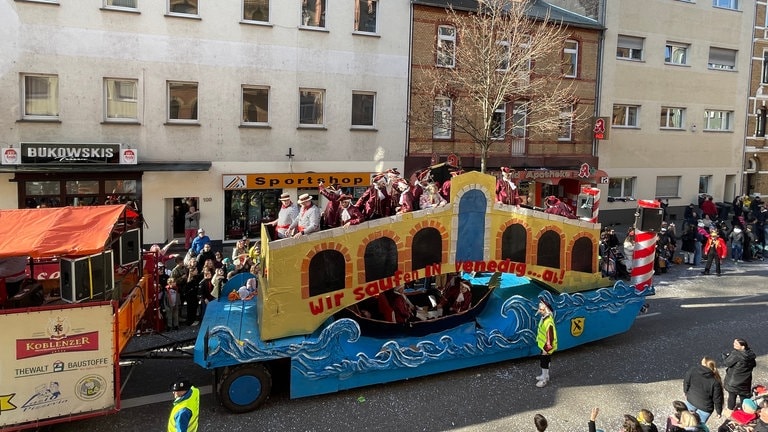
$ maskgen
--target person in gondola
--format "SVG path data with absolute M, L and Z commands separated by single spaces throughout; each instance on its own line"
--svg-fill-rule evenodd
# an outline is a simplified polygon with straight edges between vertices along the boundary
M 508 167 L 501 167 L 502 177 L 497 180 L 496 191 L 496 196 L 497 202 L 509 205 L 519 205 L 520 201 L 518 195 L 517 187 L 512 178 L 513 170 Z
M 459 284 L 458 292 L 455 298 L 449 300 L 450 305 L 449 310 L 449 314 L 454 314 L 464 312 L 470 309 L 472 301 L 471 284 L 463 279 Z
M 406 296 L 404 292 L 405 286 L 401 285 L 396 287 L 392 290 L 392 294 L 389 298 L 391 307 L 394 312 L 394 318 L 396 323 L 405 323 L 412 320 L 415 311 L 415 307 Z

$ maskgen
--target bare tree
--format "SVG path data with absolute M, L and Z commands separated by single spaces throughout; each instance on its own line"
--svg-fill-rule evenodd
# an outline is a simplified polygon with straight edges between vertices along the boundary
M 556 139 L 559 128 L 577 124 L 576 120 L 592 114 L 572 109 L 577 100 L 573 80 L 563 80 L 570 63 L 563 61 L 563 51 L 567 33 L 565 24 L 551 21 L 548 11 L 543 15 L 536 15 L 530 0 L 478 0 L 478 9 L 470 12 L 446 9 L 448 26 L 442 26 L 440 30 L 446 36 L 441 39 L 441 33 L 433 53 L 437 63 L 414 65 L 412 107 L 409 119 L 413 128 L 431 129 L 435 137 L 440 128 L 454 127 L 457 132 L 468 134 L 481 156 L 481 172 L 485 172 L 489 149 L 506 137 L 532 133 L 551 135 Z

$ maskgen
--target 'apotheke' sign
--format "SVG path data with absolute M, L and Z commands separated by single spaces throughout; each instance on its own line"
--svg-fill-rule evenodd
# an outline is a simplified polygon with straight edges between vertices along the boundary
M 117 143 L 44 143 L 22 142 L 20 145 L 20 160 L 21 164 L 120 164 L 121 144 Z

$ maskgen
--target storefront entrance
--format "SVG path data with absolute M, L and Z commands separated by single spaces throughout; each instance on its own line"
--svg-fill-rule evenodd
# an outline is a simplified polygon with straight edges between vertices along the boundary
M 245 236 L 252 238 L 260 236 L 261 224 L 275 220 L 280 206 L 279 199 L 282 189 L 266 189 L 262 190 L 225 190 L 225 240 L 239 240 Z

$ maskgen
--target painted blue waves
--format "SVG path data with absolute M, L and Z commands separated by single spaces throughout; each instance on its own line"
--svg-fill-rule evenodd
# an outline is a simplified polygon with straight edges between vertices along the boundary
M 291 357 L 293 371 L 312 381 L 334 376 L 338 379 L 345 379 L 359 373 L 417 367 L 432 362 L 490 355 L 510 350 L 525 350 L 535 345 L 536 314 L 537 301 L 515 295 L 489 304 L 472 332 L 470 327 L 458 328 L 414 340 L 406 338 L 396 340 L 378 339 L 362 336 L 358 324 L 352 319 L 340 319 L 332 322 L 317 335 L 292 338 L 291 343 L 266 343 L 259 340 L 239 340 L 227 326 L 217 326 L 211 329 L 210 338 L 216 340 L 208 356 L 212 361 L 221 356 L 244 363 Z M 582 293 L 553 295 L 545 290 L 540 293 L 553 306 L 557 323 L 566 322 L 575 316 L 593 313 L 622 313 L 631 302 L 635 304 L 647 295 L 653 295 L 652 286 L 641 292 L 619 280 L 614 286 Z M 610 335 L 610 329 L 606 329 L 606 336 Z

